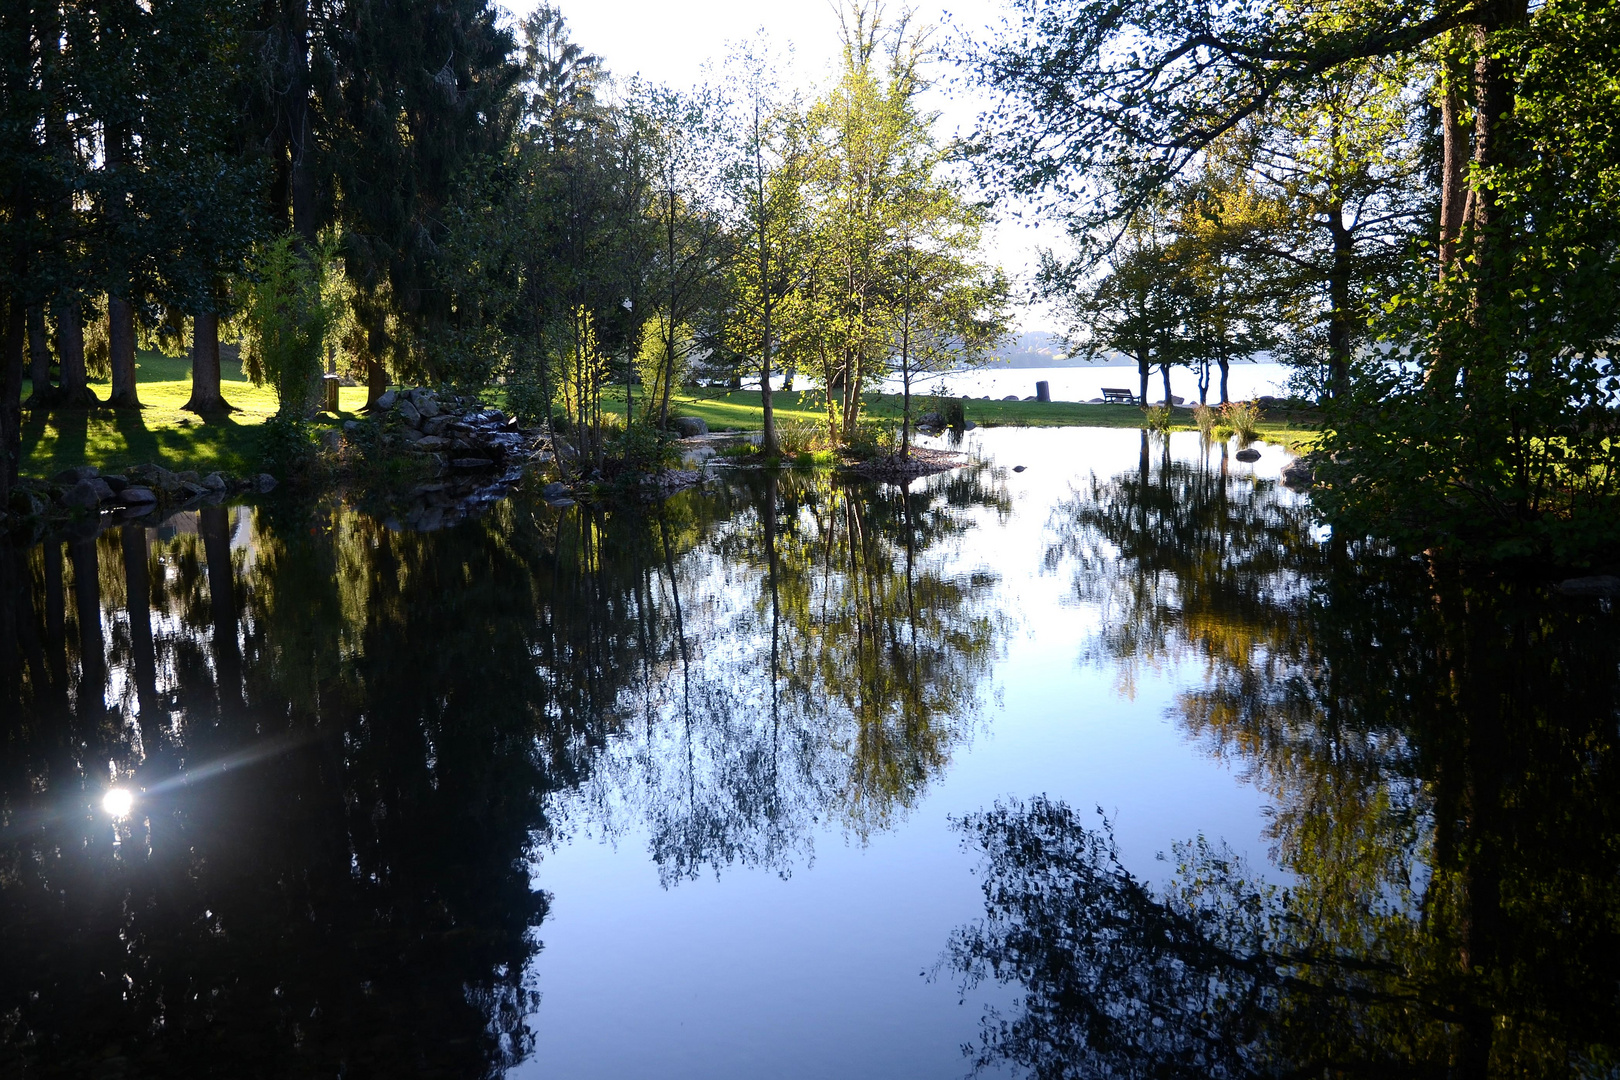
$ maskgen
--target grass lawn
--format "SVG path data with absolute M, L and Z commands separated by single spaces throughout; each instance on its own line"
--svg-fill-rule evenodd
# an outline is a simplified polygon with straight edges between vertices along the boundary
M 221 470 L 241 476 L 260 472 L 255 438 L 255 429 L 277 410 L 273 393 L 268 387 L 254 387 L 231 361 L 223 363 L 222 393 L 239 410 L 221 419 L 206 421 L 181 409 L 190 396 L 190 360 L 143 351 L 137 355 L 138 392 L 144 407 L 139 410 L 63 410 L 26 414 L 23 429 L 23 475 L 48 476 L 70 466 L 90 464 L 107 471 L 152 461 L 172 469 Z M 1140 429 L 1145 418 L 1135 406 L 969 400 L 966 417 L 982 426 L 1080 426 Z M 703 418 L 713 429 L 758 430 L 762 423 L 758 391 L 704 391 L 675 399 L 677 413 Z M 1315 427 L 1294 417 L 1261 420 L 1260 435 L 1268 441 L 1300 448 L 1315 442 Z M 824 421 L 817 391 L 777 393 L 774 406 L 779 420 Z M 866 397 L 868 415 L 878 419 L 899 419 L 901 409 L 898 395 L 871 394 Z M 365 401 L 365 387 L 341 387 L 337 422 L 356 416 Z M 1175 429 L 1192 429 L 1191 409 L 1175 409 Z M 915 396 L 914 416 L 934 408 L 931 397 Z M 604 402 L 605 410 L 623 415 L 622 394 Z M 101 399 L 109 395 L 107 382 L 91 384 Z
M 54 410 L 47 414 L 31 412 L 24 417 L 22 474 L 45 477 L 69 466 L 90 464 L 107 471 L 152 461 L 173 469 L 220 470 L 240 475 L 260 472 L 254 430 L 277 410 L 272 389 L 252 385 L 231 360 L 222 364 L 222 394 L 238 411 L 208 423 L 181 408 L 190 397 L 190 360 L 142 351 L 137 356 L 138 395 L 144 407 L 139 410 Z M 341 420 L 353 415 L 365 403 L 365 387 L 340 388 Z M 92 387 L 104 401 L 111 391 L 108 382 L 92 382 Z M 31 389 L 25 380 L 23 394 L 25 401 Z
M 1076 426 L 1139 429 L 1144 426 L 1144 414 L 1138 406 L 1026 401 L 988 401 L 969 399 L 966 406 L 966 418 L 982 426 Z M 753 431 L 762 427 L 762 413 L 757 390 L 727 392 L 711 391 L 675 398 L 680 414 L 703 418 L 711 427 Z M 1293 415 L 1261 419 L 1258 428 L 1262 439 L 1301 449 L 1315 443 L 1317 433 L 1314 424 Z M 818 391 L 778 392 L 772 401 L 777 420 L 798 419 L 825 422 Z M 900 419 L 902 402 L 899 395 L 866 394 L 867 415 L 877 419 Z M 1191 408 L 1176 408 L 1173 413 L 1173 430 L 1195 430 Z M 933 409 L 931 397 L 913 396 L 913 417 Z M 622 395 L 607 407 L 622 415 Z

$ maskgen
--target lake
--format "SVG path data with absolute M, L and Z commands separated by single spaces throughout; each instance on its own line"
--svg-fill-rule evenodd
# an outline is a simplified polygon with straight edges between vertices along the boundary
M 1288 457 L 1270 445 L 1252 465 L 1193 433 L 993 428 L 960 438 L 973 464 L 899 489 L 809 472 L 728 472 L 659 506 L 553 508 L 530 489 L 443 530 L 401 532 L 387 509 L 269 497 L 0 550 L 0 950 L 0 1075 L 13 1076 L 817 1077 L 1395 1075 L 1612 1076 L 1620 1060 L 1620 629 L 1610 602 L 1428 564 L 1330 534 L 1277 478 Z
M 1135 393 L 1139 387 L 1139 376 L 1134 366 L 1092 365 L 1077 367 L 1015 368 L 992 364 L 983 368 L 940 375 L 920 376 L 913 379 L 913 394 L 933 394 L 941 390 L 952 396 L 1003 398 L 1010 395 L 1034 397 L 1036 381 L 1049 381 L 1052 400 L 1081 402 L 1099 398 L 1104 387 L 1125 388 Z M 1283 363 L 1244 361 L 1230 364 L 1227 393 L 1232 401 L 1247 400 L 1265 395 L 1285 396 L 1293 368 Z M 1180 367 L 1171 369 L 1172 394 L 1191 402 L 1199 401 L 1196 372 Z M 1163 400 L 1162 376 L 1156 369 L 1150 374 L 1149 401 Z M 903 388 L 900 379 L 891 375 L 882 382 L 883 392 L 898 393 Z M 1219 370 L 1212 370 L 1209 400 L 1219 403 Z

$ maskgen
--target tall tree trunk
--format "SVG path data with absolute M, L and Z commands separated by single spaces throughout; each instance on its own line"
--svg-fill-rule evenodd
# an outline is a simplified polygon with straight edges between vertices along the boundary
M 1229 397 L 1228 382 L 1230 361 L 1223 357 L 1218 360 L 1220 371 L 1220 401 L 1222 405 L 1229 404 Z
M 82 318 L 77 302 L 72 300 L 60 310 L 57 320 L 57 348 L 59 360 L 59 405 L 65 407 L 95 407 L 102 402 L 88 386 Z
M 193 317 L 194 329 L 191 353 L 192 381 L 191 396 L 183 408 L 207 417 L 235 411 L 222 397 L 219 333 L 219 315 L 214 312 L 198 312 Z
M 1457 256 L 1457 245 L 1462 232 L 1467 193 L 1467 163 L 1470 151 L 1468 126 L 1464 123 L 1465 104 L 1461 84 L 1466 75 L 1450 70 L 1441 105 L 1441 124 L 1443 145 L 1438 275 L 1443 280 Z
M 386 369 L 381 360 L 374 357 L 368 357 L 366 361 L 367 387 L 367 401 L 364 409 L 369 411 L 377 409 L 377 400 L 387 391 L 389 384 Z
M 1348 392 L 1349 380 L 1348 371 L 1351 355 L 1352 319 L 1351 304 L 1353 235 L 1345 225 L 1342 205 L 1331 208 L 1328 219 L 1333 246 L 1333 253 L 1329 273 L 1330 310 L 1329 325 L 1329 365 L 1328 392 L 1330 397 L 1341 401 Z
M 308 0 L 294 0 L 290 14 L 292 76 L 288 91 L 288 108 L 292 228 L 304 245 L 314 245 L 317 229 L 315 215 L 315 182 L 310 102 L 310 80 L 308 62 Z
M 1166 407 L 1170 407 L 1172 395 L 1171 393 L 1170 372 L 1171 365 L 1167 363 L 1162 363 L 1160 367 L 1162 379 L 1164 397 L 1163 402 Z
M 140 408 L 136 384 L 134 311 L 125 298 L 108 296 L 108 333 L 111 375 L 111 384 L 108 405 L 117 408 Z
M 35 303 L 27 308 L 27 323 L 31 392 L 27 404 L 36 408 L 47 407 L 55 402 L 55 391 L 50 376 L 51 359 L 47 339 L 45 317 L 43 305 Z
M 1148 354 L 1144 353 L 1138 357 L 1139 389 L 1139 404 L 1144 407 L 1147 405 L 1147 397 L 1151 366 Z
M 25 311 L 16 292 L 0 294 L 0 300 L 5 303 L 3 340 L 0 344 L 0 460 L 0 512 L 4 513 L 9 507 L 11 492 L 18 479 L 21 459 L 21 390 L 24 365 Z

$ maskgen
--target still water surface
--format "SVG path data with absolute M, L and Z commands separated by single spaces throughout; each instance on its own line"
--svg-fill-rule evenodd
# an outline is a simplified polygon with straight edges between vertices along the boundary
M 898 490 L 808 474 L 730 475 L 653 510 L 556 509 L 522 495 L 450 530 L 409 534 L 344 506 L 222 506 L 4 554 L 5 745 L 0 748 L 0 1072 L 7 1075 L 920 1077 L 1297 1074 L 1613 1075 L 1620 1005 L 1619 632 L 1603 603 L 1445 571 L 1332 540 L 1275 480 L 1285 458 L 1273 447 L 1251 466 L 1189 434 L 997 429 L 969 434 L 975 465 Z M 133 799 L 115 820 L 104 799 L 114 787 Z

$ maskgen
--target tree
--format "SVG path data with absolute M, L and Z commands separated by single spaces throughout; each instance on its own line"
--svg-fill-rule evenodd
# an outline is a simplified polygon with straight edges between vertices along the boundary
M 811 215 L 806 292 L 795 312 L 815 358 L 827 398 L 829 433 L 836 440 L 850 438 L 859 419 L 865 382 L 884 369 L 894 341 L 888 299 L 894 296 L 895 247 L 900 214 L 915 163 L 930 152 L 931 117 L 919 111 L 917 99 L 926 85 L 922 68 L 931 55 L 929 31 L 913 26 L 908 17 L 886 25 L 877 6 L 854 2 L 841 13 L 842 65 L 838 81 L 809 111 L 806 136 L 811 157 L 806 185 Z
M 1183 325 L 1188 313 L 1178 286 L 1183 282 L 1172 257 L 1172 242 L 1162 231 L 1141 228 L 1127 235 L 1111 256 L 1109 268 L 1084 292 L 1064 287 L 1071 300 L 1066 340 L 1071 349 L 1093 358 L 1117 351 L 1136 361 L 1139 378 L 1139 403 L 1146 407 L 1149 379 L 1153 365 L 1159 365 L 1164 376 L 1166 402 L 1170 401 L 1168 368 L 1180 358 L 1184 341 Z M 1042 271 L 1047 281 L 1068 277 L 1074 269 L 1048 260 Z
M 741 355 L 757 350 L 762 412 L 762 453 L 773 457 L 779 454 L 773 403 L 774 356 L 779 332 L 778 310 L 792 278 L 787 233 L 803 223 L 795 216 L 804 209 L 799 190 L 801 161 L 791 128 L 797 119 L 797 103 L 785 102 L 773 72 L 778 64 L 762 34 L 731 54 L 729 63 L 736 73 L 731 84 L 742 88 L 729 117 L 727 184 L 741 250 L 733 262 L 734 292 L 737 298 L 737 317 L 731 321 L 731 333 Z
M 1438 275 L 1430 261 L 1370 307 L 1383 356 L 1369 356 L 1330 442 L 1339 453 L 1323 496 L 1341 522 L 1426 546 L 1461 543 L 1485 552 L 1576 550 L 1586 543 L 1613 544 L 1599 523 L 1620 491 L 1620 461 L 1600 419 L 1616 402 L 1609 345 L 1620 332 L 1620 254 L 1614 244 L 1620 207 L 1600 178 L 1610 166 L 1603 132 L 1618 112 L 1612 63 L 1619 29 L 1607 5 L 1573 0 L 1530 8 L 1525 2 L 1363 5 L 1327 10 L 1256 0 L 1209 9 L 1133 3 L 1106 9 L 1056 0 L 1030 10 L 1017 32 L 977 54 L 979 75 L 1004 96 L 985 122 L 986 167 L 1009 190 L 1040 195 L 1061 206 L 1074 235 L 1098 254 L 1174 180 L 1197 168 L 1218 142 L 1261 114 L 1298 117 L 1368 72 L 1409 71 L 1405 94 L 1431 93 L 1440 115 L 1440 150 L 1427 195 L 1439 208 L 1429 250 L 1442 256 Z M 1341 290 L 1332 303 L 1331 346 L 1342 363 L 1356 306 Z M 1340 236 L 1334 255 L 1340 270 L 1353 248 Z M 1364 161 L 1337 172 L 1351 178 Z

